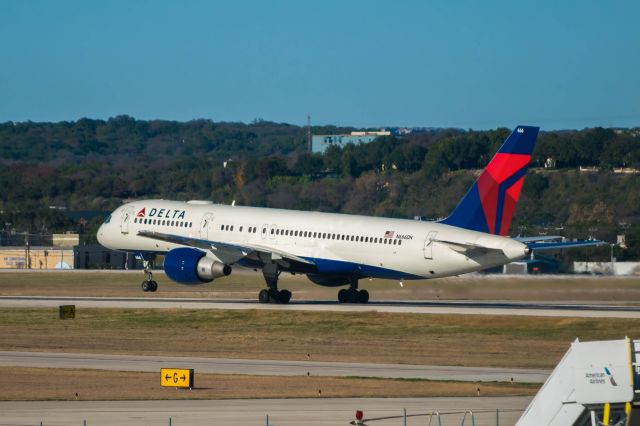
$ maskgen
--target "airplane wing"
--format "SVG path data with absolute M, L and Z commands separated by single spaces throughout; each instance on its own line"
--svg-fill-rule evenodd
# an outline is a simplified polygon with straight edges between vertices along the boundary
M 227 264 L 232 264 L 254 253 L 265 255 L 274 260 L 278 260 L 282 259 L 307 264 L 312 264 L 314 263 L 300 257 L 284 251 L 259 245 L 249 244 L 234 244 L 208 240 L 191 237 L 187 237 L 150 231 L 140 230 L 137 235 L 144 237 L 211 251 L 219 260 Z
M 527 244 L 527 247 L 531 250 L 549 250 L 558 249 L 579 247 L 596 246 L 600 245 L 607 244 L 606 242 L 598 240 L 583 240 L 581 241 L 575 241 L 553 242 L 535 242 Z

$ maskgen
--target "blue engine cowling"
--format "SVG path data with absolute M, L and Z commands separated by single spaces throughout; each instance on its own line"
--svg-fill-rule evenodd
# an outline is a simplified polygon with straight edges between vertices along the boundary
M 200 284 L 209 282 L 217 278 L 231 274 L 231 267 L 207 257 L 205 252 L 192 248 L 177 248 L 169 251 L 165 256 L 164 263 L 164 269 L 167 276 L 174 281 L 183 284 Z

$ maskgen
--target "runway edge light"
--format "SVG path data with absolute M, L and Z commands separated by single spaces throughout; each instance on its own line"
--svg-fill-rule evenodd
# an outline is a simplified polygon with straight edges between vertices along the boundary
M 357 410 L 355 414 L 356 419 L 354 421 L 350 422 L 351 425 L 360 426 L 365 426 L 363 418 L 364 416 L 364 414 L 362 410 Z
M 192 389 L 194 386 L 194 369 L 185 369 L 165 368 L 160 369 L 160 383 L 162 387 L 166 387 L 187 388 Z

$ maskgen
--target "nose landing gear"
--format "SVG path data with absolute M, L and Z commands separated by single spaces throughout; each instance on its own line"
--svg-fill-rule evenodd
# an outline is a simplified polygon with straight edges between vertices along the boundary
M 158 287 L 157 282 L 153 280 L 152 275 L 152 269 L 155 258 L 153 255 L 148 258 L 143 260 L 145 279 L 142 283 L 141 287 L 144 292 L 153 292 L 157 291 Z

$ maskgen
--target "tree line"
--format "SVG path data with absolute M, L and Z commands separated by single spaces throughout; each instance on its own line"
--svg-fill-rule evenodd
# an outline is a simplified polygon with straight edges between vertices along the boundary
M 449 213 L 510 132 L 506 129 L 478 131 L 455 129 L 434 129 L 408 135 L 382 137 L 369 144 L 328 149 L 323 155 L 308 153 L 306 127 L 257 120 L 248 124 L 196 120 L 185 122 L 136 120 L 126 115 L 106 120 L 83 119 L 73 122 L 47 123 L 1 123 L 0 129 L 0 227 L 29 232 L 63 231 L 81 225 L 68 215 L 69 211 L 110 211 L 129 198 L 206 199 L 218 202 L 250 205 L 400 217 L 442 218 Z M 541 132 L 532 160 L 533 171 L 527 177 L 511 230 L 512 235 L 557 231 L 569 236 L 593 236 L 613 241 L 618 233 L 627 233 L 630 247 L 618 256 L 640 258 L 640 175 L 612 173 L 612 169 L 620 167 L 640 168 L 640 132 L 636 129 L 623 130 L 595 128 L 578 131 Z M 311 128 L 314 134 L 343 133 L 354 129 L 326 126 Z M 82 225 L 84 232 L 92 233 L 101 219 L 95 218 Z M 600 168 L 598 173 L 580 173 L 579 166 Z M 553 169 L 542 168 L 549 157 L 556 163 Z M 67 211 L 54 209 L 49 206 L 64 207 Z

